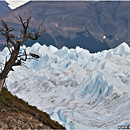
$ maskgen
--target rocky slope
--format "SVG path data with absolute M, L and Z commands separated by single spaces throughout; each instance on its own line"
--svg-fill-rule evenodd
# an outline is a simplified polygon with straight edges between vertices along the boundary
M 17 97 L 12 95 L 6 88 L 3 88 L 1 93 L 0 94 L 0 129 L 64 129 L 64 127 L 63 127 L 56 122 L 51 120 L 49 116 L 47 114 L 36 109 L 36 107 L 31 106 L 26 103 L 22 100 L 17 98 Z
M 1 18 L 2 19 L 3 19 L 9 23 L 12 27 L 19 31 L 20 25 L 19 27 L 19 22 L 17 20 L 17 16 L 20 15 L 24 18 L 27 18 L 31 11 L 32 19 L 32 21 L 31 26 L 34 31 L 39 25 L 42 20 L 44 20 L 44 24 L 43 28 L 47 30 L 43 40 L 39 39 L 40 44 L 46 43 L 46 45 L 50 45 L 51 44 L 59 48 L 63 46 L 71 47 L 75 47 L 78 45 L 89 50 L 91 51 L 89 52 L 95 52 L 100 51 L 106 49 L 113 48 L 125 41 L 126 42 L 130 45 L 130 21 L 129 23 L 130 15 L 129 16 L 130 8 L 130 3 L 129 1 L 125 2 L 121 2 L 117 1 L 113 2 L 94 2 L 90 1 L 80 2 L 53 2 L 37 1 L 39 2 L 33 1 L 34 2 L 29 2 L 26 4 L 12 11 L 5 16 L 4 14 Z M 27 44 L 33 44 L 31 43 L 33 42 L 29 41 L 25 43 Z

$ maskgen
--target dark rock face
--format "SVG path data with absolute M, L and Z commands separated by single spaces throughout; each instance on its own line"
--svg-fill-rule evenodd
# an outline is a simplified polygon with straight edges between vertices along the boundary
M 8 13 L 7 12 L 11 11 L 12 10 L 8 7 L 8 3 L 7 3 L 4 1 L 0 1 L 0 21 L 1 19 L 1 15 Z M 0 36 L 0 52 L 5 46 L 3 43 L 3 41 Z M 1 25 L 0 27 L 1 29 Z M 5 15 L 5 16 L 6 16 L 7 15 Z M 4 40 L 5 40 L 5 39 L 4 38 Z
M 40 39 L 39 40 L 41 44 L 51 45 L 49 44 L 51 44 L 59 48 L 63 46 L 65 46 L 73 48 L 77 45 L 87 49 L 91 52 L 95 52 L 100 51 L 106 49 L 113 48 L 125 41 L 126 42 L 130 45 L 130 21 L 129 23 L 130 17 L 129 13 L 130 11 L 130 3 L 129 1 L 125 2 L 121 2 L 117 1 L 113 2 L 91 2 L 93 1 L 77 2 L 52 2 L 38 1 L 40 2 L 32 1 L 34 2 L 29 2 L 22 6 L 12 11 L 7 14 L 2 16 L 1 18 L 8 22 L 11 27 L 15 28 L 17 34 L 18 34 L 20 26 L 17 20 L 16 20 L 18 15 L 19 15 L 26 19 L 26 18 L 30 13 L 31 10 L 32 20 L 30 24 L 31 26 L 34 30 L 38 27 L 42 20 L 44 20 L 44 24 L 43 27 L 47 30 L 44 37 L 44 40 Z M 24 43 L 28 45 L 34 44 L 31 41 Z M 106 39 L 103 39 L 103 36 L 106 36 Z
M 4 14 L 10 11 L 12 10 L 8 7 L 8 3 L 7 3 L 4 1 L 0 1 L 0 15 Z

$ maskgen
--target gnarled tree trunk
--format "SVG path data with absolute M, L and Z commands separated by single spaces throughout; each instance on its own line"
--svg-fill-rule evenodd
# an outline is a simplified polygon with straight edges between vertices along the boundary
M 17 45 L 13 51 L 11 56 L 9 60 L 7 61 L 3 70 L 1 74 L 0 72 L 0 93 L 4 84 L 4 82 L 9 72 L 15 64 L 15 62 L 19 53 L 20 45 Z
M 8 61 L 7 60 L 4 66 L 4 68 L 0 74 L 0 93 L 2 89 L 2 88 L 9 72 L 9 71 L 13 70 L 12 67 L 17 65 L 21 65 L 21 61 L 26 61 L 27 59 L 27 57 L 26 51 L 23 56 L 25 56 L 26 58 L 24 59 L 23 59 L 21 54 L 21 58 L 19 55 L 19 52 L 21 44 L 25 42 L 28 39 L 37 40 L 39 36 L 40 38 L 42 35 L 45 31 L 46 30 L 40 30 L 40 28 L 42 24 L 40 25 L 38 29 L 35 33 L 28 31 L 30 19 L 31 19 L 31 15 L 29 18 L 28 17 L 25 23 L 22 18 L 19 15 L 18 19 L 22 25 L 22 27 L 23 27 L 21 32 L 22 36 L 22 38 L 21 39 L 16 41 L 15 39 L 16 37 L 15 35 L 11 33 L 14 29 L 8 27 L 8 24 L 6 23 L 2 20 L 2 24 L 3 28 L 1 29 L 0 30 L 0 34 L 1 34 L 6 38 L 6 42 L 8 49 L 10 53 L 10 57 Z M 13 47 L 13 49 L 10 49 L 9 44 L 10 43 Z M 19 58 L 21 59 L 17 60 L 18 56 Z
M 5 81 L 5 79 L 0 79 L 0 93 L 1 91 Z

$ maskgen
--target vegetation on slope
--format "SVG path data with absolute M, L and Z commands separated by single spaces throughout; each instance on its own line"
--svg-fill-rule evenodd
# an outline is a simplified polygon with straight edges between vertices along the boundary
M 6 88 L 3 88 L 1 93 L 0 94 L 0 129 L 65 129 L 64 127 L 60 125 L 56 122 L 50 119 L 49 115 L 37 109 L 36 107 L 32 106 L 29 105 L 22 100 L 17 98 L 17 97 L 12 95 Z

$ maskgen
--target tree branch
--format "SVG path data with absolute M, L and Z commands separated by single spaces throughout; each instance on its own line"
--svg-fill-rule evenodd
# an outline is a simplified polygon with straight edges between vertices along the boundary
M 44 30 L 40 30 L 43 23 L 43 21 L 40 25 L 38 29 L 35 33 L 33 32 L 29 32 L 29 25 L 31 18 L 31 16 L 27 18 L 25 22 L 23 20 L 21 16 L 18 16 L 18 21 L 22 24 L 22 28 L 21 32 L 22 34 L 22 38 L 19 40 L 15 41 L 15 37 L 18 36 L 10 33 L 15 30 L 13 29 L 8 27 L 8 24 L 3 21 L 5 20 L 2 20 L 2 24 L 3 28 L 1 29 L 0 30 L 1 35 L 3 35 L 6 39 L 6 44 L 8 49 L 10 53 L 10 55 L 9 60 L 6 59 L 5 63 L 2 70 L 1 69 L 0 76 L 0 92 L 2 88 L 5 80 L 7 77 L 8 73 L 12 70 L 14 69 L 12 67 L 17 65 L 17 66 L 22 64 L 23 63 L 28 59 L 36 59 L 41 57 L 36 54 L 31 53 L 30 52 L 28 56 L 25 49 L 24 50 L 24 51 L 22 55 L 20 53 L 20 48 L 21 44 L 25 42 L 28 39 L 37 40 L 40 36 L 41 38 L 42 34 L 46 31 Z M 14 47 L 11 51 L 10 44 Z
M 15 29 L 9 28 L 8 29 L 8 25 L 2 20 L 2 23 L 3 29 L 0 29 L 1 34 L 5 37 L 6 37 L 6 41 L 9 42 L 15 47 L 16 46 L 15 42 L 11 39 L 14 39 L 15 36 L 13 34 L 9 34 L 10 32 L 14 30 Z

